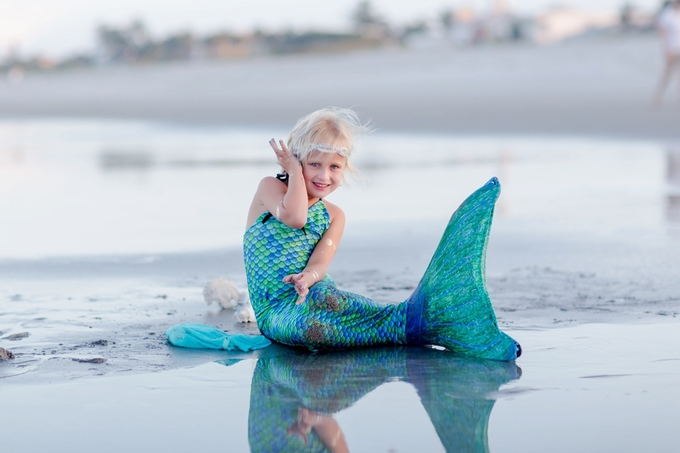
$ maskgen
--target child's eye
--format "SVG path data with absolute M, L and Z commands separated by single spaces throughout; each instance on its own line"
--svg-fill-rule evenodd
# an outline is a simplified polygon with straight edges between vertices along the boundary
M 320 166 L 320 163 L 316 162 L 310 162 L 309 165 L 313 167 L 317 167 Z

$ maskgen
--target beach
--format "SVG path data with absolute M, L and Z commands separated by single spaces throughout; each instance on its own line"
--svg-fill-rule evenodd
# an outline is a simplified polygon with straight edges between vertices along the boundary
M 676 91 L 660 109 L 651 108 L 651 94 L 661 66 L 653 36 L 635 38 L 572 41 L 554 47 L 500 46 L 477 49 L 393 49 L 341 55 L 297 55 L 214 63 L 108 68 L 53 74 L 29 74 L 19 85 L 0 84 L 0 346 L 16 356 L 0 363 L 0 421 L 11 436 L 6 451 L 34 451 L 60 445 L 57 451 L 180 450 L 199 447 L 253 452 L 275 422 L 264 417 L 261 382 L 282 390 L 269 403 L 287 414 L 301 404 L 322 406 L 339 421 L 352 451 L 630 451 L 672 449 L 679 439 L 671 425 L 680 397 L 675 385 L 680 371 L 676 337 L 680 300 L 680 183 L 677 169 L 680 109 Z M 515 364 L 487 364 L 399 350 L 301 358 L 277 347 L 252 353 L 182 350 L 168 345 L 164 330 L 178 323 L 202 322 L 236 333 L 257 333 L 256 325 L 236 323 L 232 311 L 205 303 L 201 290 L 210 279 L 224 276 L 246 290 L 240 242 L 250 198 L 260 178 L 277 171 L 266 141 L 284 136 L 299 115 L 332 104 L 354 107 L 378 129 L 362 141 L 356 162 L 363 176 L 330 196 L 345 211 L 348 221 L 342 243 L 329 271 L 340 287 L 385 302 L 404 301 L 418 284 L 450 215 L 470 193 L 496 175 L 502 184 L 487 252 L 487 286 L 501 328 L 522 343 L 524 354 Z M 296 372 L 307 367 L 322 374 Z
M 107 67 L 55 74 L 28 74 L 19 85 L 0 84 L 0 116 L 101 117 L 116 119 L 141 119 L 202 125 L 261 126 L 288 129 L 299 117 L 324 105 L 351 106 L 382 130 L 466 134 L 585 135 L 589 136 L 664 139 L 677 139 L 679 115 L 677 87 L 669 90 L 666 108 L 652 108 L 652 96 L 663 67 L 662 53 L 654 33 L 642 35 L 582 38 L 546 47 L 524 44 L 491 45 L 460 49 L 444 43 L 416 49 L 397 48 L 342 54 L 285 55 L 219 62 L 173 63 L 127 67 Z

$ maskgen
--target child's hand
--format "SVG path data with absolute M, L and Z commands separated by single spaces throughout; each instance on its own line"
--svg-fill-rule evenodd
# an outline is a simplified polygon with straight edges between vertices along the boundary
M 281 280 L 285 283 L 290 283 L 294 285 L 296 291 L 300 297 L 296 304 L 299 305 L 303 303 L 309 291 L 309 285 L 305 278 L 305 273 L 292 274 L 285 277 Z
M 287 434 L 294 434 L 300 436 L 307 447 L 308 444 L 308 435 L 314 425 L 314 422 L 318 423 L 322 417 L 315 412 L 313 416 L 309 410 L 301 406 L 298 410 L 298 414 L 295 422 L 287 429 Z
M 289 151 L 283 140 L 279 140 L 279 144 L 277 146 L 276 140 L 272 138 L 269 142 L 277 157 L 277 161 L 286 172 L 286 173 L 291 174 L 297 169 L 301 169 L 301 165 L 297 158 Z

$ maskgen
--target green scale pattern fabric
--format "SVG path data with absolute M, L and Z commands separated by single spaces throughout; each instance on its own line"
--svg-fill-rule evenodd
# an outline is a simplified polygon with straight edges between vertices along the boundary
M 485 284 L 485 256 L 495 203 L 500 193 L 500 183 L 493 177 L 489 182 L 469 196 L 452 216 L 438 247 L 420 283 L 410 298 L 400 304 L 379 304 L 363 296 L 339 290 L 328 275 L 312 286 L 305 302 L 296 306 L 298 297 L 293 286 L 282 282 L 283 277 L 303 270 L 314 248 L 330 225 L 329 215 L 321 199 L 309 208 L 307 225 L 301 229 L 292 229 L 265 212 L 244 234 L 244 257 L 250 297 L 260 329 L 267 338 L 291 346 L 305 347 L 311 350 L 342 349 L 387 344 L 429 344 L 438 345 L 463 355 L 500 360 L 515 360 L 521 352 L 520 345 L 499 329 Z

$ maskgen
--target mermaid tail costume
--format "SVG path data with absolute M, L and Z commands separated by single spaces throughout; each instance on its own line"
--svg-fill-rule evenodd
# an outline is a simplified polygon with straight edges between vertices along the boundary
M 309 208 L 307 223 L 302 229 L 290 228 L 268 213 L 263 213 L 244 235 L 244 258 L 250 298 L 260 330 L 268 338 L 283 344 L 315 350 L 342 349 L 388 344 L 439 345 L 462 355 L 508 361 L 516 359 L 521 353 L 520 345 L 499 329 L 485 284 L 485 256 L 495 203 L 500 193 L 500 184 L 494 177 L 465 200 L 452 216 L 424 276 L 411 296 L 400 304 L 379 304 L 363 296 L 339 290 L 328 275 L 311 287 L 304 303 L 296 305 L 298 297 L 293 285 L 281 282 L 286 275 L 302 272 L 316 245 L 330 225 L 330 217 L 321 199 Z

